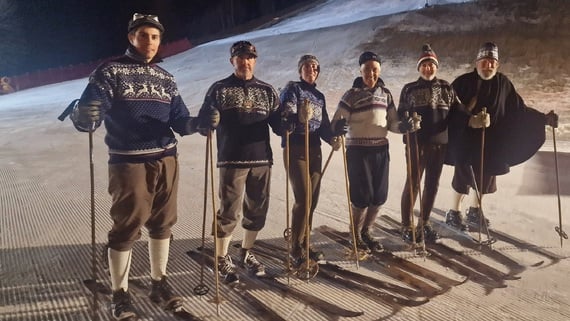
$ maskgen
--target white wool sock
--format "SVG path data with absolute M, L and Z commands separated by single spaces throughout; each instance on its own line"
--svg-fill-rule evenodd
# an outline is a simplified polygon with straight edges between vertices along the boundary
M 253 246 L 257 236 L 258 232 L 259 231 L 244 230 L 244 237 L 242 241 L 242 248 L 245 249 L 251 249 Z
M 128 279 L 131 262 L 132 254 L 132 250 L 124 251 L 119 251 L 109 248 L 108 252 L 109 268 L 112 287 L 112 291 L 117 291 L 121 289 L 127 292 L 128 288 Z
M 154 239 L 150 238 L 148 244 L 149 257 L 150 265 L 150 270 L 151 278 L 157 281 L 166 275 L 166 271 L 168 260 L 169 254 L 170 238 L 164 239 Z
M 480 207 L 479 202 L 477 195 L 477 194 L 473 189 L 472 193 L 470 193 L 471 198 L 470 201 L 470 207 L 478 208 Z M 481 199 L 483 196 L 484 195 L 481 195 Z
M 217 256 L 220 257 L 226 256 L 228 252 L 230 241 L 231 243 L 232 235 L 228 235 L 230 236 L 222 237 L 223 238 L 217 237 L 216 242 Z
M 462 201 L 465 196 L 465 194 L 461 194 L 454 191 L 453 192 L 453 203 L 451 209 L 456 211 L 461 212 L 461 205 Z

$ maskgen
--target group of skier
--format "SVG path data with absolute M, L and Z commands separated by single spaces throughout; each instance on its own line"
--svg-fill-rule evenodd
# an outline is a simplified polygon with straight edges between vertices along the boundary
M 230 61 L 235 71 L 228 77 L 215 82 L 208 90 L 198 115 L 192 118 L 182 99 L 172 75 L 156 64 L 161 61 L 157 54 L 164 29 L 157 16 L 134 14 L 128 25 L 129 48 L 123 56 L 100 65 L 91 75 L 87 86 L 70 116 L 78 131 L 93 132 L 104 122 L 106 130 L 105 141 L 109 150 L 109 192 L 112 196 L 111 217 L 114 223 L 108 234 L 108 259 L 113 294 L 111 311 L 114 319 L 123 320 L 137 316 L 130 300 L 128 281 L 133 245 L 140 237 L 142 226 L 148 228 L 150 270 L 152 282 L 150 298 L 172 309 L 182 306 L 182 298 L 174 293 L 167 280 L 166 273 L 172 226 L 176 223 L 179 168 L 175 132 L 182 136 L 198 132 L 208 136 L 216 132 L 220 207 L 216 214 L 215 239 L 218 271 L 227 283 L 239 282 L 239 278 L 228 252 L 233 233 L 240 220 L 244 231 L 238 263 L 257 276 L 263 276 L 266 270 L 251 251 L 259 231 L 264 227 L 268 211 L 273 158 L 269 129 L 282 138 L 284 162 L 294 195 L 290 236 L 292 265 L 297 267 L 308 259 L 323 260 L 324 254 L 310 247 L 309 236 L 313 213 L 318 203 L 322 172 L 321 140 L 331 145 L 333 150 L 345 150 L 355 245 L 362 250 L 382 250 L 382 245 L 371 234 L 370 229 L 387 198 L 389 164 L 388 131 L 404 134 L 408 177 L 401 199 L 402 237 L 407 241 L 433 241 L 438 238 L 429 221 L 444 163 L 456 166 L 452 184 L 458 198 L 446 216 L 446 223 L 463 230 L 469 222 L 479 222 L 477 206 L 470 208 L 466 223 L 460 209 L 460 202 L 471 186 L 484 194 L 496 191 L 495 176 L 507 173 L 510 166 L 520 163 L 534 154 L 544 141 L 544 125 L 558 127 L 558 116 L 552 112 L 544 114 L 526 106 L 507 77 L 497 72 L 499 61 L 497 45 L 486 43 L 478 50 L 475 70 L 458 78 L 451 84 L 436 77 L 439 63 L 436 55 L 429 45 L 424 45 L 417 63 L 419 79 L 403 87 L 397 109 L 391 93 L 380 77 L 382 62 L 377 54 L 368 51 L 361 54 L 358 61 L 361 75 L 343 96 L 332 118 L 328 114 L 324 94 L 315 86 L 322 67 L 314 55 L 303 55 L 298 62 L 299 80 L 289 82 L 279 95 L 271 85 L 256 78 L 254 73 L 258 51 L 249 41 L 238 41 L 230 47 Z M 414 226 L 412 212 L 424 171 L 425 177 L 418 224 Z M 481 128 L 485 128 L 486 138 L 482 141 Z

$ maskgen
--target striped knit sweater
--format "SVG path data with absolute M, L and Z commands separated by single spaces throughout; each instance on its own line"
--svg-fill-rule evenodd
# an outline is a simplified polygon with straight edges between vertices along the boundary
M 388 139 L 386 138 L 388 131 L 400 133 L 398 128 L 399 120 L 392 96 L 389 90 L 383 86 L 383 82 L 379 79 L 378 84 L 375 88 L 352 88 L 344 94 L 339 103 L 333 119 L 333 126 L 335 121 L 341 118 L 346 118 L 349 126 L 346 136 L 346 146 L 363 146 L 370 147 L 388 145 Z

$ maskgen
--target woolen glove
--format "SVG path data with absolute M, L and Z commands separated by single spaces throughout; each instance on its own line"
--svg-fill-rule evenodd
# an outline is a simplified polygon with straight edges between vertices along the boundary
M 485 127 L 485 128 L 490 126 L 490 115 L 486 112 L 485 111 L 481 111 L 481 112 L 475 115 L 472 115 L 469 120 L 468 126 L 472 128 L 481 128 Z
M 348 128 L 349 129 L 347 120 L 344 118 L 340 118 L 342 119 L 337 120 L 334 126 L 333 133 L 336 136 L 340 136 L 344 135 L 348 132 Z
M 338 151 L 341 148 L 342 144 L 342 138 L 338 136 L 335 136 L 331 138 L 330 144 L 332 148 L 334 151 Z
M 210 110 L 210 125 L 211 129 L 216 129 L 219 124 L 220 120 L 220 114 L 218 110 L 214 108 Z
M 98 123 L 101 118 L 100 113 L 101 115 L 101 107 L 100 109 L 101 102 L 96 100 L 85 102 L 79 102 L 77 109 L 79 121 L 83 123 Z
M 307 123 L 313 116 L 314 112 L 308 100 L 305 99 L 303 105 L 299 108 L 298 109 L 298 117 L 300 122 L 303 123 Z
M 298 117 L 297 114 L 291 114 L 293 113 L 289 114 L 284 114 L 282 118 L 281 119 L 281 124 L 282 130 L 286 131 L 290 133 L 294 132 L 298 121 Z
M 552 109 L 549 113 L 545 114 L 545 124 L 554 128 L 556 128 L 558 127 L 558 123 L 559 117 Z

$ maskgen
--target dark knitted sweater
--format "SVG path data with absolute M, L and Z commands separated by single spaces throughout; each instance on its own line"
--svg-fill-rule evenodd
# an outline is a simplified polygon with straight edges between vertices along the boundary
M 159 158 L 167 154 L 175 154 L 177 141 L 172 130 L 181 135 L 186 135 L 191 133 L 189 125 L 192 119 L 179 93 L 173 76 L 153 62 L 147 63 L 130 47 L 124 56 L 104 63 L 97 68 L 90 76 L 89 82 L 80 99 L 80 104 L 95 100 L 101 102 L 101 118 L 104 122 L 106 130 L 105 143 L 109 146 L 110 162 L 139 162 Z M 90 124 L 81 122 L 75 111 L 71 116 L 75 126 L 79 131 L 88 131 Z M 95 128 L 100 127 L 100 122 L 95 124 Z
M 419 78 L 417 81 L 406 84 L 403 88 L 401 92 L 398 109 L 398 114 L 401 120 L 405 118 L 406 112 L 410 116 L 416 111 L 422 118 L 421 127 L 416 133 L 419 143 L 447 144 L 448 140 L 448 115 L 453 109 L 465 110 L 452 87 L 447 81 L 436 78 L 430 81 Z
M 244 168 L 269 165 L 273 165 L 273 158 L 269 135 L 269 124 L 275 133 L 279 134 L 280 130 L 279 101 L 277 93 L 272 86 L 254 77 L 249 80 L 243 80 L 233 75 L 216 82 L 209 88 L 198 116 L 202 123 L 207 123 L 212 109 L 217 109 L 220 113 L 220 122 L 216 130 L 216 134 L 218 154 L 217 167 L 223 167 Z

